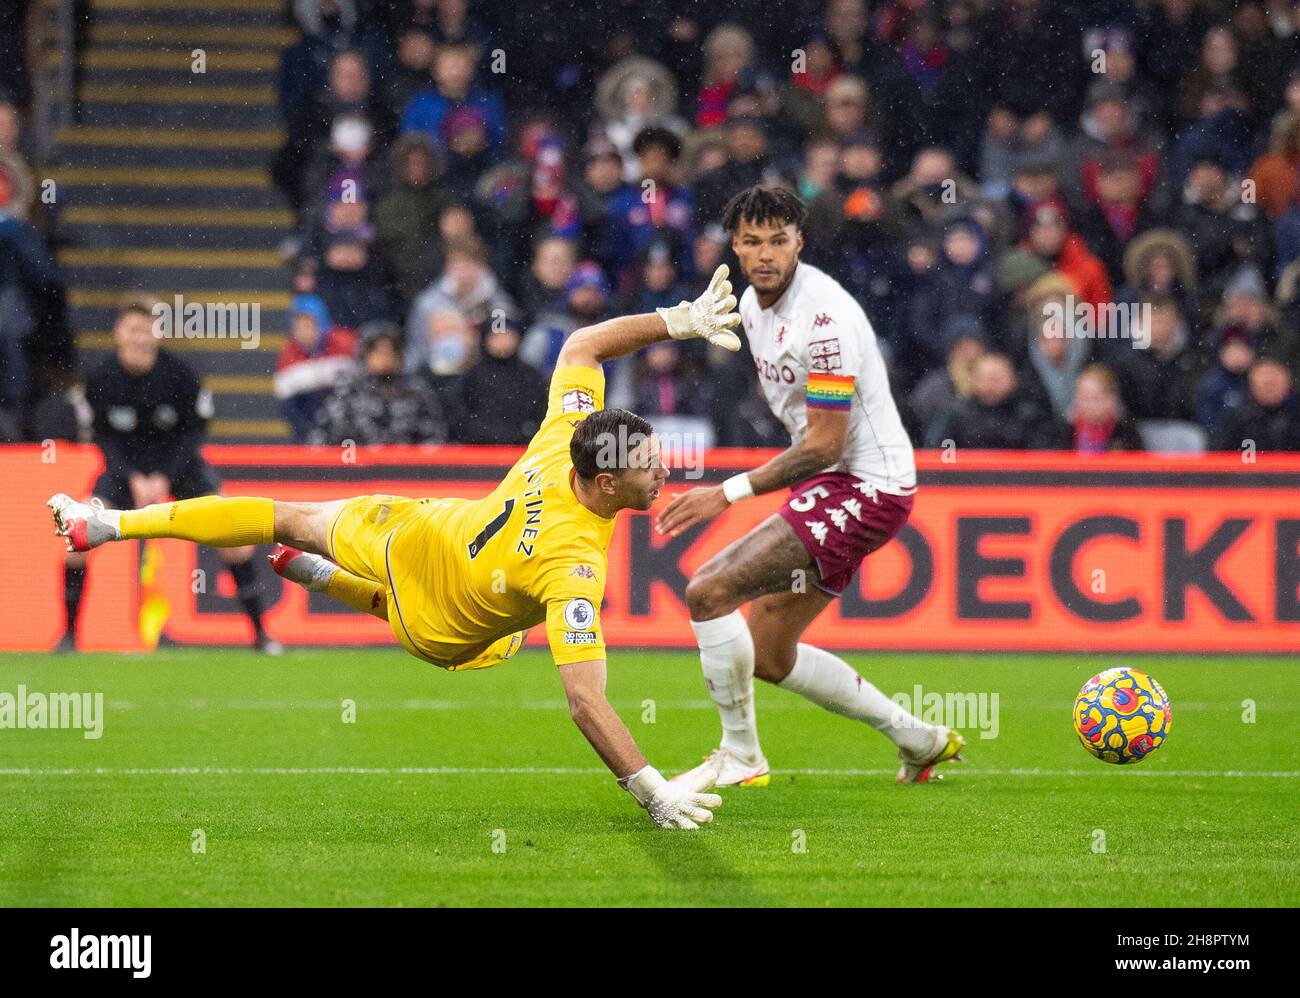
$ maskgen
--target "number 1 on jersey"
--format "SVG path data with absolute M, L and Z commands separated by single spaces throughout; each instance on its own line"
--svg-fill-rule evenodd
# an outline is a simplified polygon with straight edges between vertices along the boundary
M 468 554 L 471 561 L 477 556 L 494 535 L 502 529 L 508 520 L 515 504 L 515 498 L 510 498 L 505 500 L 502 512 L 491 520 L 468 545 Z

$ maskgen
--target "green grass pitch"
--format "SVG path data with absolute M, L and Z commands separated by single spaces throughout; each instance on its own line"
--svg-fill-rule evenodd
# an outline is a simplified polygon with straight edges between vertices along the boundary
M 291 651 L 279 660 L 213 648 L 133 656 L 0 656 L 0 691 L 103 691 L 104 737 L 88 741 L 77 731 L 0 730 L 0 903 L 11 905 L 1297 905 L 1300 901 L 1300 755 L 1295 659 L 856 654 L 848 658 L 887 694 L 913 690 L 998 693 L 998 737 L 977 737 L 941 784 L 897 786 L 893 747 L 877 733 L 760 683 L 757 712 L 764 745 L 776 773 L 767 789 L 727 790 L 713 825 L 693 834 L 657 830 L 614 783 L 569 721 L 553 666 L 536 650 L 483 674 L 447 675 L 393 650 Z M 666 772 L 685 768 L 716 743 L 718 724 L 693 655 L 612 652 L 609 695 L 653 763 Z M 1107 766 L 1088 757 L 1071 732 L 1070 707 L 1080 684 L 1100 667 L 1127 662 L 1155 674 L 1170 694 L 1175 716 L 1170 740 L 1156 755 L 1136 767 Z M 355 723 L 344 723 L 344 700 L 355 701 Z M 1247 699 L 1255 703 L 1254 723 L 1242 721 Z

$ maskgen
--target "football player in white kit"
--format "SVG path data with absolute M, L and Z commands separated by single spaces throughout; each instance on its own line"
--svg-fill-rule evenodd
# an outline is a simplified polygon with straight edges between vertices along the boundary
M 658 531 L 672 537 L 723 512 L 730 503 L 783 488 L 792 490 L 782 509 L 708 561 L 691 579 L 685 593 L 708 687 L 722 717 L 723 736 L 719 748 L 679 780 L 716 772 L 716 786 L 763 786 L 770 781 L 769 767 L 758 740 L 753 701 L 754 675 L 803 696 L 829 711 L 867 723 L 898 745 L 900 782 L 926 782 L 936 764 L 957 758 L 965 740 L 952 728 L 924 723 L 903 710 L 838 656 L 799 641 L 805 629 L 848 585 L 863 557 L 887 543 L 907 521 L 917 487 L 912 447 L 898 414 L 872 327 L 857 302 L 831 277 L 799 259 L 806 209 L 794 193 L 755 186 L 738 193 L 724 209 L 723 220 L 748 285 L 738 305 L 767 403 L 792 436 L 792 446 L 751 472 L 676 496 L 658 517 Z M 737 609 L 751 601 L 748 621 Z

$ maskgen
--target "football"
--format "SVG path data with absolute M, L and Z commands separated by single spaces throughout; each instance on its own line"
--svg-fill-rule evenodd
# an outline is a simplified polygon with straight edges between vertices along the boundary
M 1084 684 L 1075 701 L 1073 713 L 1075 730 L 1081 743 L 1090 754 L 1106 763 L 1125 764 L 1140 762 L 1158 749 L 1168 737 L 1172 719 L 1171 705 L 1165 691 L 1155 679 L 1140 671 L 1126 667 L 1115 667 L 1093 676 Z

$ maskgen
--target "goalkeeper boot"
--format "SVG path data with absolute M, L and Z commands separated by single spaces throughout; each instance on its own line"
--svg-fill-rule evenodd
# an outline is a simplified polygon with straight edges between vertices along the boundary
M 110 541 L 120 539 L 119 523 L 121 511 L 105 509 L 101 500 L 93 497 L 89 504 L 76 501 L 67 495 L 60 493 L 50 498 L 46 504 L 52 513 L 56 528 L 56 535 L 64 538 L 69 552 L 84 552 Z
M 706 757 L 702 763 L 692 769 L 672 777 L 672 781 L 693 784 L 707 774 L 714 774 L 713 787 L 756 787 L 767 786 L 770 782 L 770 770 L 767 762 L 761 753 L 752 761 L 741 760 L 728 749 L 720 747 Z
M 954 729 L 938 726 L 932 729 L 934 743 L 922 752 L 912 752 L 901 746 L 898 754 L 902 764 L 896 778 L 899 783 L 909 782 L 924 783 L 931 779 L 934 767 L 941 762 L 961 760 L 960 752 L 966 745 L 964 737 Z M 933 778 L 943 779 L 941 775 Z
M 323 592 L 334 573 L 338 571 L 338 567 L 327 559 L 317 555 L 309 554 L 283 544 L 277 543 L 268 557 L 268 562 L 276 574 L 313 592 Z

